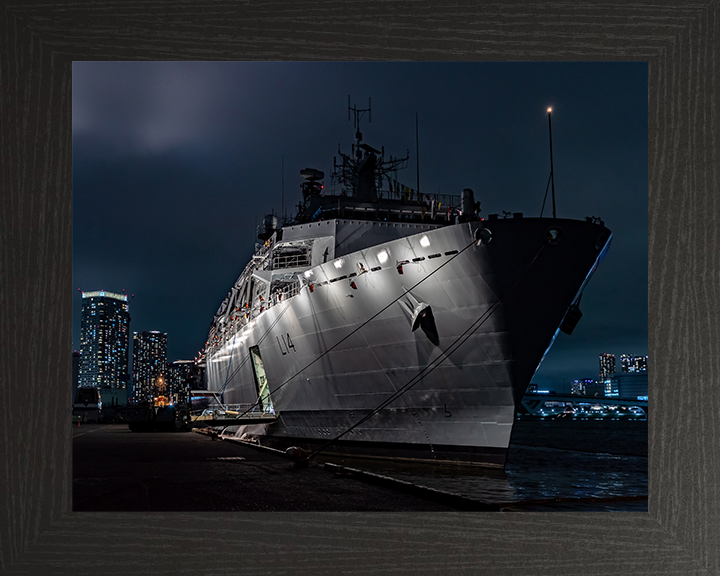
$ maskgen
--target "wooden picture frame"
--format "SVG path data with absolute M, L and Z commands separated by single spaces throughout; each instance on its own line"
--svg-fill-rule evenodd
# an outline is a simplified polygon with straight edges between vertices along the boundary
M 585 2 L 525 3 L 335 2 L 168 2 L 153 0 L 140 4 L 113 2 L 38 4 L 10 0 L 0 5 L 0 198 L 0 336 L 2 408 L 0 455 L 0 572 L 11 574 L 369 574 L 386 572 L 416 574 L 708 574 L 720 572 L 719 428 L 720 254 L 718 247 L 720 120 L 718 113 L 720 26 L 718 1 L 679 4 L 658 0 L 638 4 Z M 650 484 L 649 513 L 455 513 L 446 515 L 398 513 L 71 513 L 71 431 L 68 424 L 71 367 L 72 251 L 71 76 L 72 60 L 145 59 L 536 60 L 646 60 L 649 72 L 649 344 L 651 358 Z

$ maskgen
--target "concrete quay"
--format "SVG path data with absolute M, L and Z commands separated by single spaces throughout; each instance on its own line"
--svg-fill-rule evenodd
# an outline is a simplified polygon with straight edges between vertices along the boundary
M 73 511 L 448 511 L 484 509 L 481 503 L 438 492 L 366 477 L 338 467 L 324 467 L 311 462 L 309 466 L 299 466 L 281 454 L 240 443 L 213 439 L 209 436 L 190 432 L 131 432 L 126 424 L 96 425 L 73 425 Z

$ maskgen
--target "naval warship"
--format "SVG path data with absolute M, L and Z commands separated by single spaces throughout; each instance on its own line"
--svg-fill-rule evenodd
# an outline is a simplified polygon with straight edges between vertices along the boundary
M 259 228 L 255 252 L 215 314 L 201 358 L 209 390 L 216 393 L 224 406 L 245 417 L 234 433 L 283 450 L 290 447 L 361 457 L 504 466 L 516 411 L 532 377 L 560 330 L 570 334 L 582 315 L 578 307 L 583 291 L 610 245 L 611 233 L 597 217 L 579 220 L 511 214 L 480 216 L 480 205 L 469 188 L 456 195 L 423 194 L 397 181 L 397 171 L 407 166 L 408 157 L 394 157 L 363 142 L 359 123 L 366 110 L 347 106 L 354 115 L 355 140 L 348 155 L 339 150 L 327 188 L 322 170 L 302 169 L 302 199 L 292 220 L 268 215 Z

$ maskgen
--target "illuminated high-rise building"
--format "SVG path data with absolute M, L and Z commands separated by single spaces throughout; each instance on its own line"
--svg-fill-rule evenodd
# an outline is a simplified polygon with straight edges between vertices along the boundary
M 81 333 L 81 341 L 79 361 L 78 382 L 79 387 L 99 387 L 124 388 L 127 381 L 129 350 L 129 329 L 130 317 L 126 295 L 103 291 L 82 292 Z
M 647 372 L 647 364 L 648 356 L 640 356 L 623 354 L 621 357 L 621 368 L 622 372 Z
M 631 356 L 626 354 L 622 354 L 620 357 L 621 369 L 622 372 L 629 372 L 630 370 L 631 359 L 632 357 Z
M 616 372 L 616 358 L 614 354 L 603 353 L 599 357 L 599 377 L 601 381 L 609 377 Z
M 136 402 L 153 402 L 161 395 L 165 395 L 165 381 L 167 358 L 167 334 L 157 331 L 133 332 L 133 388 L 132 399 Z
M 619 393 L 620 397 L 647 400 L 648 396 L 648 373 L 646 369 L 645 371 L 624 372 L 617 375 L 615 379 L 618 383 Z
M 193 388 L 198 388 L 199 370 L 197 366 L 193 360 L 178 360 L 167 364 L 166 378 L 167 384 L 167 392 L 169 396 L 175 402 L 184 397 L 188 387 Z
M 584 395 L 588 392 L 588 387 L 590 387 L 596 382 L 592 379 L 575 379 L 571 384 L 571 390 L 570 394 L 577 395 Z
M 599 357 L 599 377 L 598 382 L 604 386 L 605 397 L 618 397 L 618 392 L 617 381 L 614 377 L 616 370 L 616 358 L 614 354 L 603 353 Z

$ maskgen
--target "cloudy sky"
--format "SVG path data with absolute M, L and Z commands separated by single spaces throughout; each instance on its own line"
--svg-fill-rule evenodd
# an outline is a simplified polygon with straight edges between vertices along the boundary
M 130 299 L 131 331 L 158 330 L 168 333 L 168 360 L 195 358 L 204 343 L 213 314 L 253 253 L 255 223 L 272 210 L 280 212 L 284 188 L 285 209 L 291 214 L 300 198 L 300 170 L 310 166 L 330 173 L 339 144 L 347 152 L 354 133 L 347 111 L 348 94 L 360 108 L 372 97 L 372 123 L 362 120 L 364 141 L 395 156 L 411 155 L 408 168 L 398 178 L 414 188 L 416 176 L 415 113 L 419 119 L 420 188 L 425 192 L 456 194 L 470 186 L 482 203 L 482 215 L 510 211 L 539 216 L 549 172 L 547 106 L 553 106 L 553 146 L 557 215 L 568 218 L 601 217 L 614 234 L 612 248 L 582 297 L 583 318 L 571 337 L 561 333 L 534 379 L 539 382 L 597 375 L 600 352 L 647 354 L 647 66 L 642 63 L 529 63 L 77 62 L 73 64 L 73 348 L 79 349 L 81 290 L 126 291 Z

